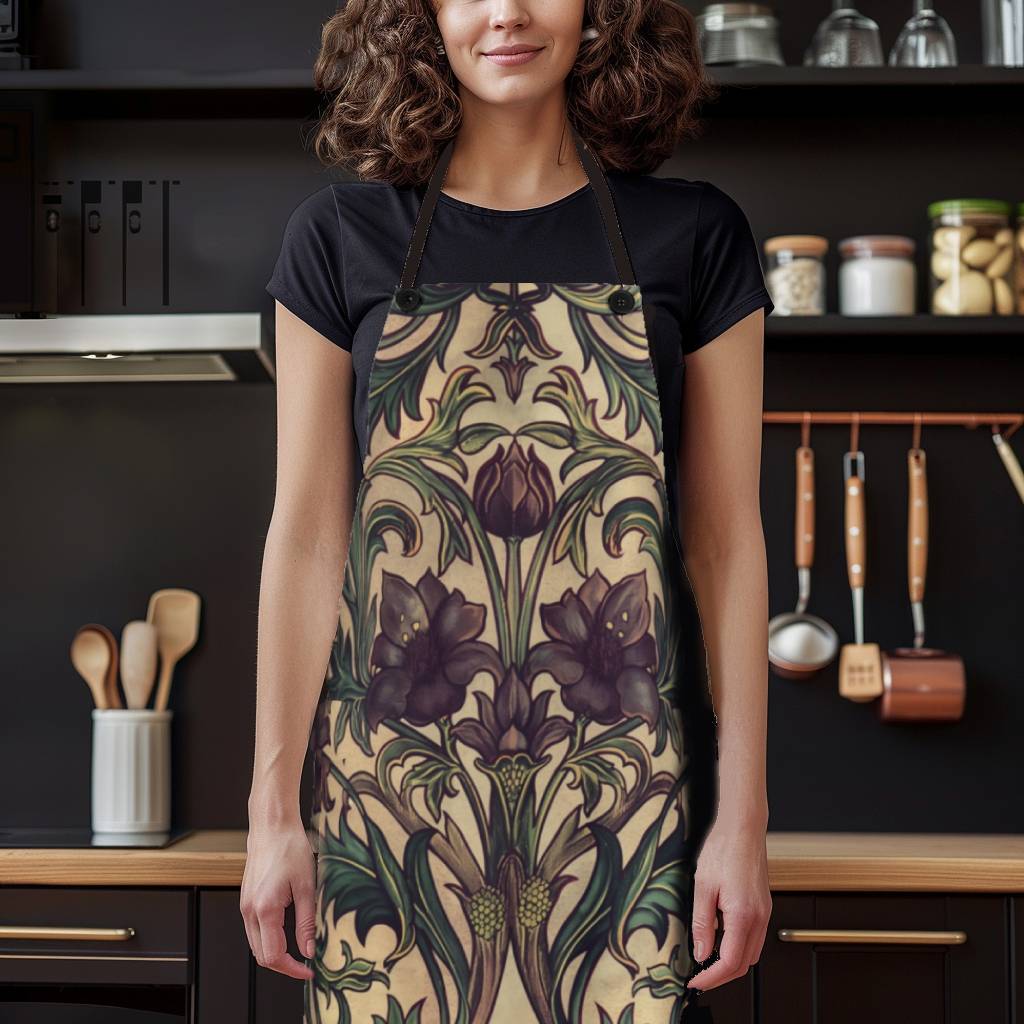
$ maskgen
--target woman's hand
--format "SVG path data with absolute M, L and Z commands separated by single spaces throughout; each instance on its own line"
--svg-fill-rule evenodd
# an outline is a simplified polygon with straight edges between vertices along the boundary
M 301 822 L 292 825 L 254 830 L 250 827 L 247 838 L 247 854 L 241 889 L 240 906 L 250 947 L 258 964 L 295 978 L 306 979 L 313 977 L 312 970 L 288 954 L 284 926 L 285 907 L 295 902 L 295 937 L 298 948 L 308 957 L 313 957 L 315 938 L 315 867 L 313 851 Z
M 758 961 L 764 944 L 772 907 L 767 865 L 766 828 L 760 819 L 718 817 L 709 831 L 699 855 L 694 878 L 693 935 L 695 960 L 702 961 L 709 957 L 714 947 L 717 923 L 717 910 L 721 909 L 723 920 L 723 936 L 718 959 L 691 978 L 687 986 L 706 991 L 745 975 L 749 967 Z

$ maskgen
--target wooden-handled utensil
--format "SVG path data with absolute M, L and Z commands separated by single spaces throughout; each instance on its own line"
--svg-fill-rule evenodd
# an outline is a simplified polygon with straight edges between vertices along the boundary
M 88 627 L 102 634 L 107 643 L 110 650 L 110 661 L 106 676 L 105 685 L 107 704 L 107 708 L 112 709 L 123 708 L 120 690 L 118 686 L 118 671 L 119 653 L 117 640 L 109 629 L 102 624 L 94 623 Z
M 157 673 L 158 655 L 157 627 L 152 623 L 140 620 L 134 620 L 127 623 L 122 631 L 121 652 L 121 678 L 127 704 L 130 709 L 143 709 L 147 707 Z
M 111 663 L 111 647 L 108 639 L 109 631 L 99 624 L 87 624 L 77 629 L 70 646 L 70 655 L 72 664 L 86 682 L 92 693 L 96 708 L 107 710 L 111 706 L 108 688 L 108 676 Z
M 768 654 L 771 665 L 778 675 L 793 679 L 810 678 L 834 659 L 839 646 L 838 636 L 834 628 L 825 620 L 806 611 L 811 591 L 811 569 L 814 561 L 815 529 L 815 502 L 814 453 L 809 444 L 802 444 L 796 451 L 795 537 L 795 557 L 798 579 L 798 601 L 794 612 L 778 614 L 770 620 L 768 628 Z
M 960 656 L 940 649 L 925 647 L 925 622 L 923 604 L 928 553 L 928 501 L 925 451 L 918 446 L 908 450 L 908 587 L 914 626 L 914 647 L 898 647 L 882 654 L 883 693 L 879 708 L 881 719 L 892 721 L 918 721 L 957 720 L 963 716 L 966 682 L 964 663 Z
M 997 429 L 993 429 L 992 440 L 1008 474 L 1023 503 L 1024 501 L 1024 473 L 1014 451 L 1010 445 L 1009 441 L 1003 437 L 1001 432 Z
M 165 710 L 168 703 L 173 670 L 178 660 L 194 646 L 197 638 L 201 605 L 201 599 L 195 592 L 181 588 L 165 588 L 151 594 L 147 612 L 147 621 L 156 625 L 160 664 L 160 670 L 154 706 L 155 710 Z
M 847 451 L 844 455 L 845 503 L 844 510 L 845 545 L 848 575 L 853 601 L 855 636 L 855 644 L 844 644 L 840 652 L 839 677 L 839 691 L 841 696 L 854 701 L 867 701 L 879 696 L 883 691 L 880 650 L 878 643 L 864 643 L 864 590 L 866 579 L 866 525 L 865 472 L 863 451 Z M 856 473 L 852 467 L 855 459 L 857 466 Z

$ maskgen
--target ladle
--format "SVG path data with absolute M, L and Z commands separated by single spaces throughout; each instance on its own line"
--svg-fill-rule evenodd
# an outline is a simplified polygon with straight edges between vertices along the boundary
M 811 677 L 835 658 L 839 645 L 838 633 L 826 620 L 806 612 L 811 590 L 811 569 L 814 558 L 815 495 L 814 456 L 805 433 L 804 443 L 796 451 L 795 561 L 798 578 L 798 601 L 795 611 L 774 616 L 768 624 L 768 648 L 769 660 L 776 673 L 787 678 L 802 679 Z

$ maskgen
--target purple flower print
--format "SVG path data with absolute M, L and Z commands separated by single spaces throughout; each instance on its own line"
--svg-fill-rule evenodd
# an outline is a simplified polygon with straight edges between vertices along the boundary
M 481 671 L 489 671 L 497 681 L 503 671 L 496 651 L 489 645 L 474 639 L 484 630 L 486 610 L 483 605 L 467 602 L 458 587 L 450 592 L 429 568 L 414 587 L 399 575 L 383 570 L 380 617 L 381 632 L 377 635 L 371 653 L 371 663 L 381 668 L 371 679 L 366 696 L 367 721 L 374 732 L 385 718 L 404 719 L 417 726 L 431 724 L 463 707 L 469 682 Z
M 539 644 L 530 651 L 526 673 L 531 682 L 538 672 L 549 671 L 561 687 L 562 702 L 571 710 L 603 724 L 613 724 L 636 714 L 653 730 L 659 713 L 659 696 L 655 678 L 658 645 L 648 631 L 651 616 L 647 596 L 646 573 L 642 570 L 625 577 L 612 586 L 598 568 L 575 592 L 567 588 L 559 602 L 541 605 L 541 623 L 550 640 Z
M 571 721 L 559 715 L 548 716 L 548 705 L 552 694 L 549 689 L 533 697 L 513 666 L 508 669 L 493 699 L 480 692 L 475 693 L 479 712 L 478 718 L 466 718 L 453 725 L 452 733 L 456 738 L 479 752 L 488 763 L 494 763 L 503 755 L 524 753 L 536 760 L 550 747 L 572 733 Z
M 517 441 L 513 439 L 506 453 L 502 445 L 498 445 L 496 453 L 479 468 L 474 485 L 473 502 L 481 522 L 488 532 L 501 538 L 528 537 L 540 532 L 550 520 L 556 498 L 550 470 L 536 454 L 532 444 L 527 455 Z

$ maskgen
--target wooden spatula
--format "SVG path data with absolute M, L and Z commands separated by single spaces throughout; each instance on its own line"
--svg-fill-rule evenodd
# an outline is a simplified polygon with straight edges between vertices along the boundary
M 201 602 L 199 595 L 192 591 L 180 588 L 165 588 L 151 594 L 146 619 L 156 626 L 160 663 L 160 673 L 153 709 L 163 710 L 167 707 L 173 670 L 178 660 L 193 647 L 197 639 Z
M 134 620 L 127 623 L 122 631 L 121 650 L 121 677 L 127 706 L 132 709 L 143 709 L 147 707 L 157 673 L 158 653 L 157 628 L 155 624 L 140 620 Z
M 101 709 L 108 709 L 110 705 L 107 689 L 107 678 L 111 657 L 110 646 L 102 628 L 92 623 L 79 628 L 74 635 L 70 648 L 71 661 L 75 668 L 87 683 L 93 696 L 95 707 Z
M 840 651 L 839 674 L 839 692 L 842 697 L 856 701 L 868 701 L 883 694 L 881 667 L 881 653 L 878 643 L 864 643 L 863 597 L 866 575 L 866 536 L 864 455 L 862 451 L 847 451 L 844 455 L 844 474 L 846 495 L 844 521 L 846 558 L 854 610 L 855 644 L 844 644 Z M 852 464 L 856 457 L 858 470 L 853 472 Z

